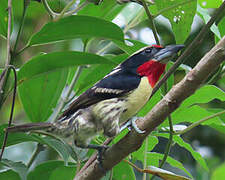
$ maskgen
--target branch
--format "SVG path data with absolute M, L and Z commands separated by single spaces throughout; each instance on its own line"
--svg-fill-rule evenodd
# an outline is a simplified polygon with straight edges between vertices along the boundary
M 138 126 L 141 130 L 145 130 L 146 134 L 138 134 L 135 130 L 130 131 L 127 135 L 118 142 L 111 147 L 106 151 L 103 163 L 103 167 L 107 170 L 111 169 L 122 160 L 131 153 L 139 149 L 141 146 L 145 138 L 158 126 L 164 121 L 169 114 L 176 110 L 183 101 L 195 92 L 200 86 L 209 76 L 213 72 L 217 69 L 222 62 L 225 61 L 225 36 L 211 51 L 207 53 L 195 67 L 186 75 L 184 79 L 172 88 L 167 94 L 142 120 L 138 119 L 136 122 Z M 76 176 L 75 180 L 86 180 L 95 178 L 96 179 L 100 179 L 104 174 L 99 167 L 97 161 L 95 161 L 84 171 Z

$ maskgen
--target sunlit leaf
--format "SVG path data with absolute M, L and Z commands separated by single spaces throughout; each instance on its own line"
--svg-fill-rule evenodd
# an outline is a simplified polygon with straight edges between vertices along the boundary
M 188 36 L 191 30 L 191 26 L 196 12 L 197 2 L 198 1 L 192 1 L 178 0 L 174 1 L 162 0 L 156 0 L 156 5 L 159 11 L 160 10 L 173 6 L 175 7 L 170 10 L 168 10 L 162 13 L 162 15 L 169 19 L 170 23 L 171 23 L 174 34 L 176 41 L 177 44 L 182 43 L 184 43 L 185 40 Z
M 134 180 L 135 178 L 135 176 L 131 166 L 130 166 L 126 163 L 123 161 L 120 162 L 120 163 L 116 165 L 113 169 L 113 179 L 118 179 L 125 180 L 129 179 L 130 180 Z
M 43 27 L 39 32 L 33 35 L 29 42 L 28 46 L 44 44 L 53 42 L 65 40 L 77 38 L 83 38 L 98 37 L 123 41 L 123 35 L 124 37 L 122 30 L 115 24 L 105 20 L 94 17 L 88 16 L 81 16 L 75 15 L 77 16 L 71 16 L 64 18 L 63 18 L 58 21 L 54 22 L 50 22 Z
M 223 164 L 217 167 L 213 172 L 211 178 L 211 180 L 219 180 L 222 179 L 220 180 L 225 179 L 225 172 L 224 174 L 225 170 L 225 163 L 223 163 Z
M 223 0 L 198 0 L 198 3 L 202 6 L 200 7 L 207 8 L 217 8 L 222 4 Z

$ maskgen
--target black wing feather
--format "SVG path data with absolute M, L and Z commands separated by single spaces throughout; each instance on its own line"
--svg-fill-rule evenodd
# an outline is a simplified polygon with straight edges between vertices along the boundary
M 117 68 L 115 73 L 112 73 L 107 76 L 98 82 L 91 88 L 90 88 L 82 94 L 76 99 L 72 103 L 67 110 L 65 110 L 59 119 L 69 117 L 79 109 L 81 109 L 86 108 L 103 100 L 119 97 L 133 90 L 138 87 L 139 83 L 140 83 L 141 77 L 136 74 L 132 73 L 129 73 L 124 70 Z

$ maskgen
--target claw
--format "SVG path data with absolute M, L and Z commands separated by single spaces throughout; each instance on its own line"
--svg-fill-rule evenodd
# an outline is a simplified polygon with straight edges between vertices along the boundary
M 99 167 L 102 171 L 103 172 L 105 173 L 106 171 L 103 166 L 103 162 L 104 158 L 103 157 L 104 153 L 109 147 L 105 145 L 101 145 L 89 144 L 86 148 L 90 149 L 94 149 L 98 151 L 98 154 L 97 159 L 99 163 Z
M 131 120 L 131 124 L 134 129 L 137 133 L 142 134 L 146 132 L 138 128 L 137 123 L 136 125 L 136 120 L 140 118 L 138 117 L 135 117 L 131 118 L 130 122 Z
M 124 129 L 128 128 L 129 132 L 131 129 L 132 124 L 130 120 L 128 121 L 124 124 L 121 126 L 120 131 L 121 133 Z

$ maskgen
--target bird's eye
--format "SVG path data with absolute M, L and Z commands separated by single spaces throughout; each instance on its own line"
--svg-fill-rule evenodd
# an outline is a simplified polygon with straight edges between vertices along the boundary
M 149 48 L 145 50 L 145 53 L 151 53 L 152 49 L 150 48 Z

